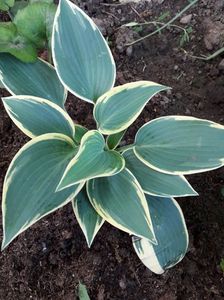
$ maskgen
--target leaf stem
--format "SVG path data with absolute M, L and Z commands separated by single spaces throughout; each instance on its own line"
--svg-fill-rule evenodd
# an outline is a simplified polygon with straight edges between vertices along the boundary
M 189 57 L 202 60 L 207 61 L 211 60 L 211 59 L 215 58 L 219 55 L 224 52 L 224 47 L 223 47 L 219 49 L 215 52 L 208 56 L 203 55 L 199 56 L 192 55 L 188 53 L 185 49 L 182 49 Z
M 117 148 L 118 149 L 114 149 L 119 152 L 125 152 L 123 151 L 131 149 L 136 145 L 134 144 L 129 144 L 131 145 L 127 145 Z
M 160 32 L 171 24 L 177 19 L 185 12 L 195 4 L 199 1 L 197 0 L 193 0 L 195 1 L 190 2 L 184 9 L 177 14 L 169 21 L 167 23 L 160 27 L 156 30 L 149 34 L 130 43 L 126 44 L 126 46 L 130 46 L 135 44 L 155 34 L 159 32 Z

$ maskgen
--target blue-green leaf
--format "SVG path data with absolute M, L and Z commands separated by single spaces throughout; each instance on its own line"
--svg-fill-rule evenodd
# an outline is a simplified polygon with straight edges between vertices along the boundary
M 0 53 L 0 79 L 4 85 L 7 90 L 13 95 L 27 95 L 34 96 L 46 99 L 51 101 L 63 108 L 67 93 L 59 80 L 54 68 L 46 62 L 40 59 L 33 63 L 24 63 L 9 54 Z
M 61 133 L 73 138 L 75 133 L 75 128 L 72 120 L 66 112 L 61 108 L 57 105 L 47 100 L 35 97 L 29 96 L 12 96 L 10 97 L 2 98 L 5 108 L 10 117 L 15 124 L 19 128 L 28 136 L 32 138 L 36 136 L 41 135 L 47 133 Z
M 134 234 L 149 239 L 152 243 L 156 243 L 147 203 L 143 192 L 138 182 L 129 170 L 125 169 L 123 171 L 113 176 L 109 177 L 98 178 L 88 181 L 87 186 L 87 191 L 89 199 L 94 208 L 101 217 L 114 226 L 130 234 Z
M 98 99 L 95 107 L 94 108 L 94 116 L 98 126 L 98 130 L 104 134 L 108 135 L 117 133 L 128 128 L 137 118 L 149 100 L 156 94 L 161 91 L 168 89 L 168 87 L 149 81 L 137 81 L 139 82 L 128 83 L 121 86 L 118 86 L 112 89 L 103 95 Z
M 6 175 L 3 187 L 2 205 L 3 221 L 3 229 L 4 237 L 2 247 L 3 249 L 18 235 L 40 219 L 50 213 L 72 200 L 82 187 L 83 183 L 59 192 L 55 192 L 58 183 L 68 163 L 76 152 L 76 148 L 72 140 L 67 136 L 60 134 L 46 134 L 35 138 L 21 148 L 12 161 Z
M 182 211 L 177 202 L 171 198 L 162 198 L 146 195 L 154 230 L 158 245 L 155 245 L 146 239 L 137 237 L 133 237 L 133 245 L 136 252 L 143 264 L 153 272 L 157 274 L 162 274 L 167 269 L 172 267 L 182 260 L 187 251 L 189 241 L 187 229 Z
M 67 0 L 61 0 L 57 10 L 53 29 L 52 48 L 54 64 L 59 77 L 63 83 L 71 93 L 84 100 L 90 102 L 95 102 L 98 97 L 112 88 L 115 80 L 115 66 L 113 58 L 109 48 L 107 44 L 96 25 L 93 22 L 85 13 L 74 4 Z
M 95 237 L 102 225 L 103 225 L 104 221 L 101 217 L 96 211 L 91 204 L 88 198 L 88 196 L 86 192 L 86 188 L 84 187 L 78 194 L 75 198 L 72 203 L 74 212 L 78 222 L 85 236 L 88 246 L 90 247 Z
M 167 117 L 162 117 L 149 122 L 139 129 L 135 139 L 135 144 L 134 151 L 137 156 L 143 163 L 156 170 L 164 173 L 177 175 L 198 173 L 218 168 L 224 165 L 224 126 L 210 121 L 191 117 L 181 116 L 169 116 Z
M 71 161 L 68 165 L 58 186 L 58 190 L 60 190 L 83 181 L 98 177 L 111 176 L 118 173 L 124 168 L 125 162 L 122 156 L 118 152 L 111 150 L 105 150 L 105 142 L 103 137 L 97 130 L 93 130 L 87 132 L 83 137 L 77 154 Z
M 131 149 L 126 151 L 122 154 L 125 159 L 125 163 L 126 167 L 130 170 L 139 182 L 144 192 L 144 193 L 163 197 L 177 197 L 190 196 L 194 196 L 198 195 L 196 191 L 190 185 L 183 175 L 172 175 L 159 172 L 149 167 L 139 160 Z

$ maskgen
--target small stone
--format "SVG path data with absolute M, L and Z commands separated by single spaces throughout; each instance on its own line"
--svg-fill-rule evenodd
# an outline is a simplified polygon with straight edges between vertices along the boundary
M 174 68 L 175 71 L 178 70 L 179 66 L 178 68 L 178 65 L 175 65 Z
M 133 51 L 133 47 L 132 46 L 128 46 L 130 47 L 127 47 L 126 51 L 126 55 L 130 57 L 132 55 Z
M 185 24 L 185 25 L 190 23 L 190 22 L 192 18 L 192 14 L 188 14 L 190 15 L 187 15 L 181 18 L 180 21 L 181 24 Z
M 122 279 L 119 281 L 119 285 L 121 289 L 125 290 L 126 288 L 126 284 L 124 279 Z
M 201 100 L 198 104 L 198 108 L 199 110 L 203 110 L 204 106 L 204 104 Z
M 224 24 L 219 21 L 214 22 L 209 19 L 206 19 L 204 22 L 205 31 L 204 40 L 205 45 L 207 50 L 213 50 L 213 48 L 222 44 L 224 40 L 223 38 L 224 34 Z
M 182 99 L 182 97 L 181 93 L 177 93 L 176 96 L 177 99 L 180 100 Z
M 172 94 L 172 90 L 170 89 L 166 91 L 167 96 L 171 96 Z
M 191 115 L 191 111 L 187 108 L 185 112 L 187 115 Z
M 218 69 L 223 71 L 224 69 L 224 60 L 223 58 L 219 64 L 218 68 L 220 68 Z

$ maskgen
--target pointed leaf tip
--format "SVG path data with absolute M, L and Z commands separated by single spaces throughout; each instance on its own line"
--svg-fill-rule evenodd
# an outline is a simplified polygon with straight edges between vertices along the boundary
M 98 178 L 88 181 L 87 186 L 87 191 L 89 199 L 94 208 L 100 216 L 112 225 L 126 232 L 144 237 L 148 239 L 155 244 L 157 243 L 151 221 L 150 215 L 144 193 L 136 179 L 130 171 L 126 169 L 113 176 L 109 177 Z
M 161 274 L 181 261 L 186 254 L 189 242 L 188 234 L 183 214 L 181 209 L 176 201 L 171 198 L 163 198 L 146 195 L 147 201 L 151 215 L 153 226 L 158 243 L 157 245 L 154 245 L 144 238 L 132 237 L 133 246 L 142 263 L 153 272 L 157 274 Z
M 77 6 L 71 2 L 66 0 L 61 0 L 56 13 L 53 29 L 52 42 L 52 54 L 57 73 L 62 83 L 66 86 L 69 91 L 78 97 L 88 102 L 94 103 L 94 101 L 104 93 L 113 87 L 115 79 L 115 64 L 110 50 L 105 40 L 97 27 L 91 19 Z
M 57 191 L 61 190 L 65 188 L 73 185 L 79 182 L 88 180 L 94 178 L 114 175 L 122 170 L 125 166 L 125 162 L 122 156 L 118 152 L 111 150 L 105 150 L 105 141 L 102 135 L 96 130 L 92 130 L 87 132 L 83 137 L 78 152 L 68 165 L 58 186 Z

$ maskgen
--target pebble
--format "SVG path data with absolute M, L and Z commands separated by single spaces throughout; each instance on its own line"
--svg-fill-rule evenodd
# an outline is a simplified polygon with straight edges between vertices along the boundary
M 224 60 L 223 58 L 219 64 L 218 68 L 220 69 L 218 70 L 224 70 Z
M 190 22 L 192 18 L 192 14 L 188 14 L 190 15 L 187 15 L 183 17 L 180 19 L 180 23 L 185 25 L 190 23 Z
M 126 51 L 126 55 L 130 57 L 130 55 L 131 57 L 133 52 L 133 48 L 134 47 L 131 46 L 127 47 Z
M 191 111 L 187 108 L 185 112 L 187 115 L 191 115 Z
M 119 285 L 121 289 L 125 290 L 126 288 L 126 284 L 124 279 L 120 279 L 119 281 Z

